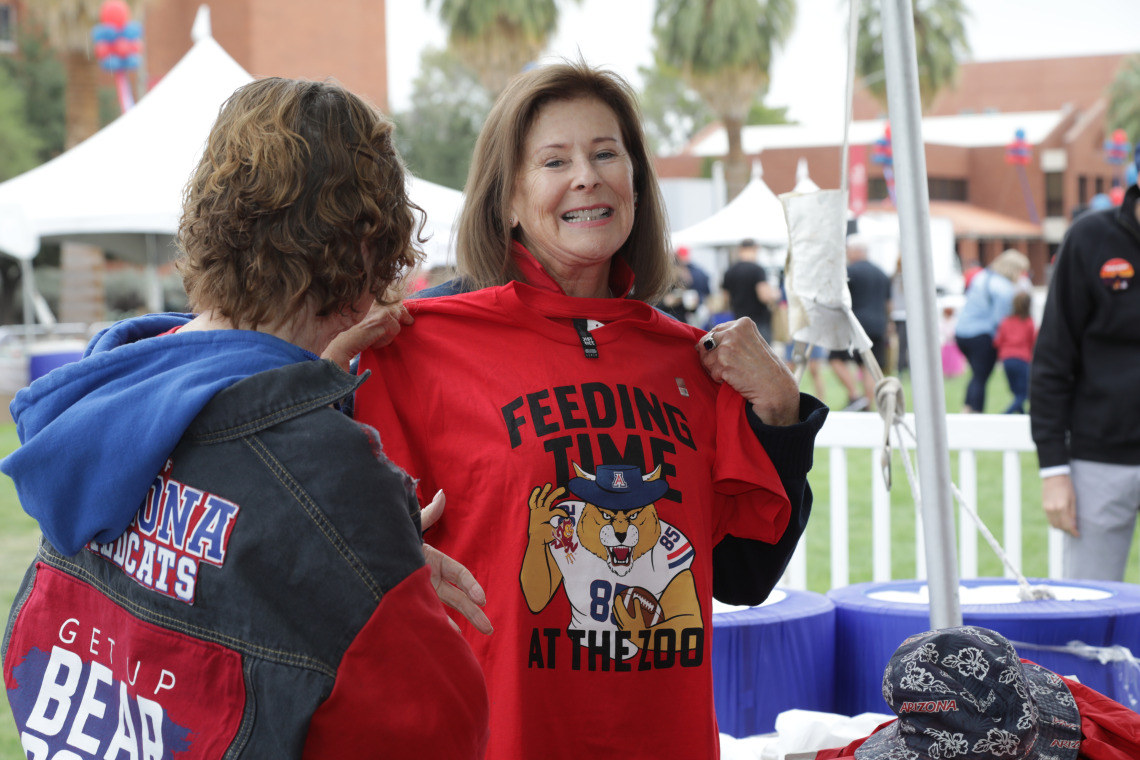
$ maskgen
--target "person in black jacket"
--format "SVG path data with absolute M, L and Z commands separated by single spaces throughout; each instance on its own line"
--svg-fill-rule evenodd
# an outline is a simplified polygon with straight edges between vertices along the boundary
M 1135 397 L 1140 384 L 1140 282 L 1135 278 L 1140 265 L 1140 187 L 1130 186 L 1120 207 L 1084 214 L 1070 228 L 1057 255 L 1031 369 L 1030 417 L 1043 480 L 1042 504 L 1051 525 L 1065 532 L 1064 577 L 1122 581 L 1140 502 L 1140 406 Z

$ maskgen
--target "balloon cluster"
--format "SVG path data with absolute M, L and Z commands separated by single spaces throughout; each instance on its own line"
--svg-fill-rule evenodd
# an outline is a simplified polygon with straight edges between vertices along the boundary
M 1124 164 L 1128 159 L 1132 151 L 1125 130 L 1117 128 L 1113 133 L 1110 139 L 1106 139 L 1104 143 L 1105 161 L 1114 166 L 1119 166 Z
M 1015 139 L 1006 147 L 1005 158 L 1006 162 L 1010 164 L 1024 166 L 1028 165 L 1031 159 L 1031 148 L 1025 138 L 1025 133 L 1024 129 L 1017 129 L 1015 133 Z
M 891 142 L 891 134 L 890 125 L 886 124 L 884 135 L 874 141 L 872 152 L 872 162 L 877 165 L 890 167 L 893 163 L 893 154 Z
M 110 72 L 121 72 L 137 69 L 140 62 L 142 27 L 138 21 L 132 21 L 130 7 L 122 0 L 106 0 L 100 8 L 100 22 L 93 27 L 92 34 L 95 55 L 101 66 Z

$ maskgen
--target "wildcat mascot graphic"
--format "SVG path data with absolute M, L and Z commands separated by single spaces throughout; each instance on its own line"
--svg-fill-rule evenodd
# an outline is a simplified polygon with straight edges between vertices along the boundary
M 570 627 L 591 634 L 582 638 L 583 646 L 607 642 L 614 658 L 632 658 L 639 650 L 653 649 L 663 630 L 674 643 L 682 633 L 704 628 L 691 564 L 696 554 L 688 539 L 676 528 L 660 519 L 654 503 L 669 490 L 659 467 L 644 477 L 640 468 L 629 465 L 600 465 L 594 476 L 573 465 L 578 477 L 570 479 L 565 487 L 535 486 L 530 495 L 529 537 L 519 579 L 528 608 L 536 614 L 546 608 L 562 584 L 572 609 Z

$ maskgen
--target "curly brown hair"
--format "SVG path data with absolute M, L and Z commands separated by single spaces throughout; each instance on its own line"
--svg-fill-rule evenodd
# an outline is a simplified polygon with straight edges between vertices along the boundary
M 517 76 L 495 103 L 478 137 L 465 189 L 466 200 L 459 221 L 457 239 L 457 264 L 460 275 L 476 287 L 499 285 L 522 278 L 510 254 L 513 233 L 507 219 L 528 133 L 543 107 L 550 102 L 594 98 L 610 107 L 622 130 L 622 139 L 632 161 L 638 204 L 631 234 L 616 254 L 623 257 L 635 272 L 633 298 L 655 303 L 669 288 L 672 281 L 672 255 L 667 218 L 652 158 L 644 133 L 636 93 L 621 76 L 602 68 L 594 68 L 580 60 L 539 66 Z
M 192 309 L 211 310 L 246 329 L 286 321 L 311 302 L 318 317 L 345 312 L 367 291 L 382 302 L 390 285 L 422 258 L 424 211 L 407 197 L 405 166 L 395 147 L 393 124 L 376 109 L 336 83 L 266 77 L 239 88 L 222 106 L 199 164 L 185 190 L 178 239 L 181 254 L 177 263 Z

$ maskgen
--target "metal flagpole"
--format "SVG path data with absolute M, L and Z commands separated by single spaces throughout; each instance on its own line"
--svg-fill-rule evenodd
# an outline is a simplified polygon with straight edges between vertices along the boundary
M 938 329 L 929 218 L 929 202 L 924 151 L 912 5 L 911 0 L 882 0 L 883 43 L 889 117 L 891 124 L 905 296 L 917 443 L 917 454 L 932 629 L 962 625 L 962 616 L 957 592 L 958 572 L 955 550 L 955 528 Z

